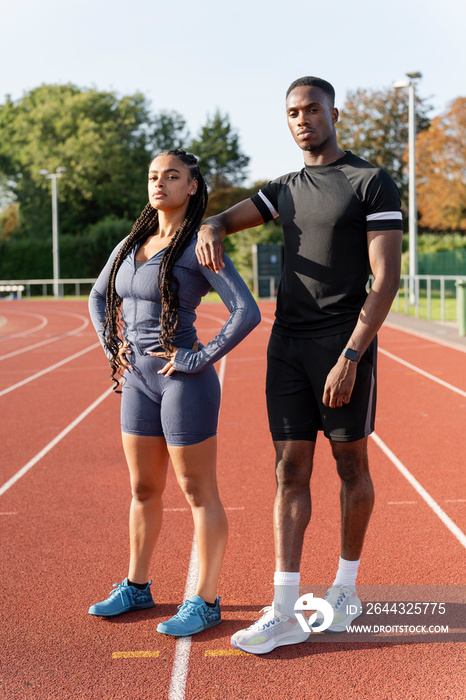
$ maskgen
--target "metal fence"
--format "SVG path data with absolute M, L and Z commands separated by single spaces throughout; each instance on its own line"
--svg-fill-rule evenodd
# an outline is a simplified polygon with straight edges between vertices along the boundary
M 454 322 L 459 325 L 461 334 L 465 332 L 461 330 L 466 324 L 465 313 L 466 275 L 419 275 L 412 277 L 403 274 L 400 281 L 400 287 L 393 304 L 392 309 L 397 312 L 429 320 L 436 320 L 442 322 Z M 263 294 L 268 298 L 273 298 L 276 294 L 278 278 L 274 277 L 266 277 L 262 276 L 258 278 L 262 283 L 262 289 L 269 290 Z M 372 276 L 369 281 L 369 288 L 373 280 Z
M 419 318 L 423 317 L 429 320 L 438 320 L 443 323 L 449 321 L 460 322 L 458 311 L 462 305 L 459 298 L 463 293 L 462 287 L 466 282 L 466 276 L 452 275 L 419 275 L 412 277 L 403 274 L 400 284 L 400 289 L 394 301 L 394 310 L 409 316 L 410 310 L 414 308 L 414 317 Z
M 44 296 L 53 295 L 53 291 L 54 279 L 31 279 L 29 280 L 0 280 L 0 296 L 4 296 L 21 299 L 23 295 L 27 297 L 36 296 Z M 83 278 L 79 279 L 59 279 L 59 296 L 71 295 L 78 296 L 82 294 L 88 294 L 97 278 Z
M 457 323 L 463 335 L 466 324 L 465 314 L 466 302 L 466 275 L 419 275 L 412 277 L 404 274 L 401 278 L 400 287 L 393 304 L 393 311 L 429 320 L 437 320 L 444 323 L 448 321 Z M 18 298 L 36 296 L 47 296 L 53 294 L 54 279 L 32 279 L 28 280 L 0 280 L 0 296 L 6 296 L 10 298 Z M 82 278 L 80 279 L 59 279 L 59 296 L 88 294 L 96 278 Z M 254 282 L 261 281 L 262 297 L 271 299 L 275 298 L 279 280 L 278 276 L 256 276 Z

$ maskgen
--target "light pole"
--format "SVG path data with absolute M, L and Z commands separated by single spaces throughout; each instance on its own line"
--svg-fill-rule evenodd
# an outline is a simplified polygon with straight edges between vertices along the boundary
M 423 76 L 420 72 L 406 73 L 408 78 L 393 83 L 394 88 L 408 88 L 409 101 L 408 116 L 408 158 L 409 194 L 409 252 L 410 304 L 415 306 L 417 299 L 417 294 L 415 286 L 415 277 L 418 271 L 417 258 L 417 216 L 416 193 L 416 131 L 415 108 L 415 92 L 416 80 Z
M 58 225 L 58 209 L 57 186 L 57 178 L 61 177 L 63 173 L 67 170 L 65 167 L 58 167 L 55 173 L 51 173 L 47 170 L 43 169 L 39 171 L 39 174 L 43 175 L 52 181 L 52 227 L 53 249 L 53 285 L 54 295 L 57 299 L 60 295 L 59 282 L 60 275 L 59 252 Z

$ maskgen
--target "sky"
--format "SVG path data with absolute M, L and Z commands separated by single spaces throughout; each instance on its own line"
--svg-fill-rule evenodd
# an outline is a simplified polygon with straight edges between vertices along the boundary
M 317 3 L 313 0 L 236 0 L 227 3 L 216 0 L 81 0 L 75 3 L 59 0 L 0 0 L 1 33 L 0 50 L 0 103 L 9 94 L 14 101 L 41 84 L 72 83 L 80 87 L 116 92 L 120 96 L 143 92 L 154 112 L 175 110 L 184 117 L 193 136 L 218 108 L 239 134 L 241 150 L 250 157 L 247 185 L 302 168 L 303 155 L 290 136 L 285 119 L 285 91 L 293 80 L 308 74 L 322 77 L 335 85 L 337 106 L 343 106 L 348 90 L 388 88 L 408 72 L 422 72 L 416 92 L 433 105 L 431 117 L 444 112 L 455 97 L 466 96 L 466 44 L 464 37 L 466 10 L 465 0 L 352 0 L 337 0 Z

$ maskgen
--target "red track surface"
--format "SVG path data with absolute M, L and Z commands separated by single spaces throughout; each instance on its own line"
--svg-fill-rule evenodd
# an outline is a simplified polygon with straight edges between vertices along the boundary
M 365 643 L 348 643 L 341 634 L 324 643 L 314 634 L 308 643 L 281 648 L 263 657 L 240 654 L 229 645 L 230 635 L 257 618 L 260 609 L 272 601 L 273 549 L 271 514 L 274 494 L 273 451 L 267 427 L 264 398 L 265 350 L 273 314 L 273 304 L 262 303 L 263 322 L 226 360 L 219 434 L 219 482 L 230 525 L 230 539 L 220 585 L 224 622 L 218 627 L 192 638 L 191 647 L 156 633 L 157 622 L 173 614 L 184 595 L 193 538 L 192 518 L 172 474 L 167 485 L 163 531 L 153 560 L 154 609 L 109 620 L 88 616 L 87 606 L 106 597 L 113 584 L 126 576 L 128 555 L 127 520 L 130 492 L 119 436 L 119 397 L 110 394 L 52 447 L 49 443 L 109 389 L 108 371 L 103 353 L 90 326 L 85 302 L 0 301 L 0 388 L 1 426 L 0 487 L 27 465 L 31 467 L 0 496 L 2 617 L 0 698 L 22 699 L 108 698 L 138 700 L 172 698 L 337 700 L 465 700 L 465 636 L 450 632 L 447 642 L 436 643 L 434 634 L 408 641 L 402 635 Z M 379 391 L 377 434 L 459 529 L 466 532 L 465 481 L 466 353 L 386 327 L 380 332 Z M 465 547 L 401 473 L 373 439 L 369 448 L 377 498 L 358 578 L 358 585 L 400 585 L 465 586 Z M 338 481 L 326 441 L 319 439 L 313 481 L 313 517 L 307 536 L 301 576 L 303 586 L 331 585 L 339 555 Z M 197 323 L 202 340 L 211 337 L 226 313 L 221 305 L 203 304 Z M 459 389 L 460 394 L 388 356 L 385 351 Z M 75 358 L 1 395 L 9 388 L 76 354 Z M 464 594 L 458 616 L 465 607 Z

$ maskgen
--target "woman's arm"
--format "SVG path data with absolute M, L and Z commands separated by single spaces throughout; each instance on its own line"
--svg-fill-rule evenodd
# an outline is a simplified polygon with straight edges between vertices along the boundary
M 110 256 L 106 264 L 90 292 L 88 304 L 89 312 L 91 319 L 103 348 L 108 358 L 111 358 L 105 346 L 103 338 L 103 326 L 106 314 L 106 294 L 108 281 L 112 265 L 117 254 L 124 242 L 122 240 L 113 251 Z
M 260 314 L 259 309 L 246 284 L 236 270 L 231 260 L 226 255 L 225 266 L 218 274 L 207 268 L 199 266 L 200 270 L 220 297 L 230 312 L 230 316 L 220 331 L 207 345 L 197 352 L 191 349 L 179 348 L 175 355 L 173 365 L 174 370 L 190 373 L 198 372 L 217 361 L 242 341 L 260 322 Z

